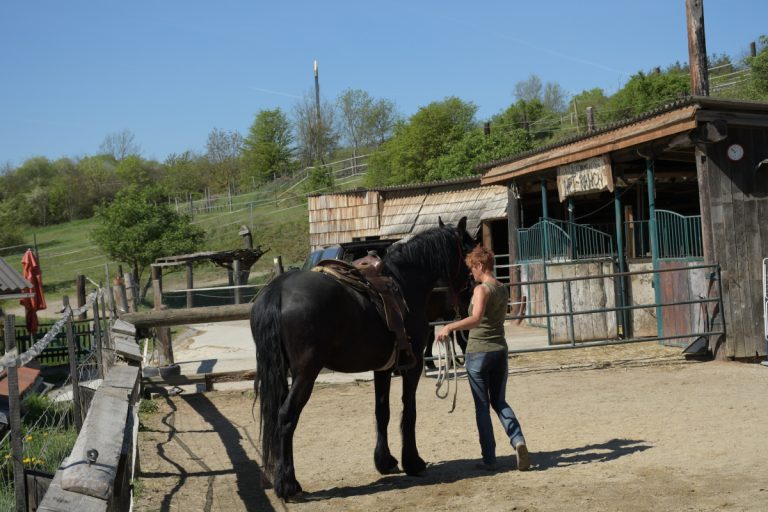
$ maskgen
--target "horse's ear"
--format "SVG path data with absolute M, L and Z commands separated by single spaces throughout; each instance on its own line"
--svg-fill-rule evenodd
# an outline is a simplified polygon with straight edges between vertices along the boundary
M 457 229 L 460 234 L 464 234 L 466 231 L 467 217 L 465 216 L 460 219 L 460 220 L 457 226 Z
M 445 227 L 445 225 L 442 220 L 440 216 L 438 218 L 439 227 L 441 228 Z

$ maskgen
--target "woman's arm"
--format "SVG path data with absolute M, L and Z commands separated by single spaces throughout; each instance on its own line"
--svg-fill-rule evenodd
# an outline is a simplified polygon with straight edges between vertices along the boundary
M 453 331 L 470 329 L 477 326 L 481 322 L 486 306 L 489 294 L 490 293 L 487 287 L 481 284 L 476 286 L 473 292 L 472 303 L 472 314 L 467 317 L 445 325 L 437 332 L 436 339 L 439 341 L 446 341 Z

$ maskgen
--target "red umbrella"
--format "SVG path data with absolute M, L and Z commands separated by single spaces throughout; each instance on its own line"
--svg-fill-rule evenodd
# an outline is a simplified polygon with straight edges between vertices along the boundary
M 32 288 L 26 290 L 29 292 L 34 293 L 34 297 L 22 299 L 20 302 L 26 309 L 26 322 L 27 330 L 32 334 L 37 333 L 38 325 L 37 311 L 45 309 L 47 307 L 44 295 L 40 268 L 33 252 L 29 248 L 22 258 L 23 274 L 24 278 L 32 284 Z

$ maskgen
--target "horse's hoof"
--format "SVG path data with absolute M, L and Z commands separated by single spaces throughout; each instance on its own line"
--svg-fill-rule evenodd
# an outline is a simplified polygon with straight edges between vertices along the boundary
M 278 497 L 286 501 L 295 501 L 302 492 L 302 489 L 298 481 L 294 480 L 293 481 L 283 482 L 277 481 L 274 485 L 275 492 Z
M 385 475 L 393 474 L 399 472 L 398 461 L 393 456 L 388 455 L 383 462 L 375 461 L 375 465 L 377 470 L 380 474 Z
M 423 474 L 426 469 L 426 463 L 423 459 L 419 458 L 409 464 L 404 463 L 403 468 L 406 474 L 410 476 L 417 476 Z

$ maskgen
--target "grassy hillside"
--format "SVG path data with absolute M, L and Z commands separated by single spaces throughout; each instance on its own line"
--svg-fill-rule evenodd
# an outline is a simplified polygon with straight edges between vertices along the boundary
M 301 264 L 309 250 L 308 219 L 305 194 L 294 184 L 286 183 L 266 186 L 255 192 L 232 197 L 231 201 L 226 195 L 212 198 L 210 205 L 203 205 L 201 200 L 194 204 L 193 222 L 203 228 L 207 233 L 206 245 L 201 250 L 222 250 L 243 248 L 243 239 L 238 233 L 241 225 L 247 225 L 252 232 L 254 245 L 270 250 L 253 266 L 250 282 L 257 282 L 258 275 L 271 271 L 274 257 L 280 255 L 285 266 Z M 28 234 L 28 244 L 5 249 L 0 255 L 11 265 L 21 272 L 21 257 L 28 247 L 33 247 L 36 239 L 46 296 L 50 307 L 39 316 L 54 317 L 60 308 L 61 295 L 75 296 L 74 280 L 76 275 L 82 274 L 95 282 L 105 282 L 105 263 L 112 279 L 116 276 L 119 262 L 112 261 L 99 250 L 90 239 L 90 233 L 96 224 L 92 218 L 36 229 Z M 227 280 L 227 270 L 202 262 L 195 269 L 195 286 L 225 285 Z M 168 289 L 184 288 L 185 276 L 182 266 L 178 271 L 164 274 L 164 287 Z M 362 177 L 358 176 L 337 184 L 342 189 L 360 186 Z M 17 310 L 15 302 L 2 304 L 7 311 Z M 186 204 L 178 204 L 179 211 L 187 212 L 190 207 Z M 124 265 L 124 271 L 131 270 Z

